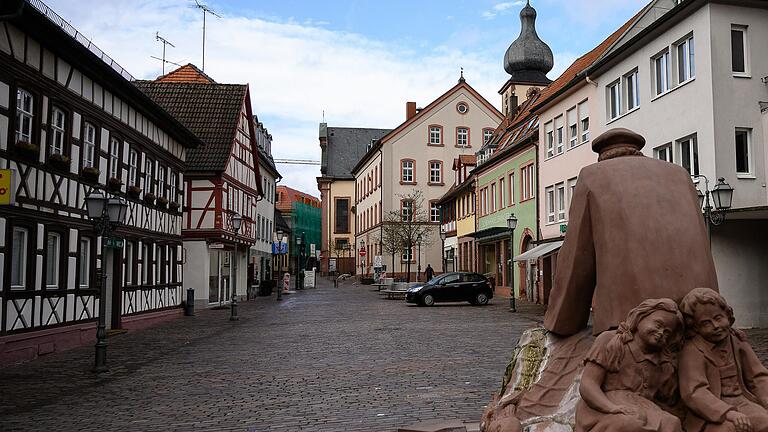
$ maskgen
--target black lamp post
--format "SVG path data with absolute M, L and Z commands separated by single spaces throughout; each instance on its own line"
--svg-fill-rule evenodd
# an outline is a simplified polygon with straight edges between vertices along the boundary
M 422 235 L 420 232 L 417 237 L 417 248 L 418 252 L 417 267 L 417 282 L 421 281 L 420 280 L 421 274 L 421 265 L 420 261 L 421 255 L 421 251 Z
M 282 257 L 281 259 L 282 251 L 282 244 L 283 234 L 282 230 L 278 230 L 277 235 L 277 243 L 278 245 L 276 251 L 277 256 L 277 260 L 279 261 L 277 274 L 275 280 L 275 285 L 277 293 L 277 301 L 282 301 L 282 287 L 279 282 L 279 276 L 282 269 Z
M 512 312 L 516 312 L 516 298 L 514 278 L 513 270 L 512 266 L 513 266 L 512 256 L 514 255 L 514 231 L 517 225 L 518 220 L 512 212 L 507 219 L 507 224 L 510 231 L 510 251 L 509 255 L 510 301 L 510 309 Z
M 300 257 L 300 252 L 302 245 L 302 240 L 300 236 L 295 236 L 296 250 L 296 266 L 295 285 L 295 289 L 297 290 L 301 289 L 299 286 L 299 273 L 300 265 L 299 261 Z
M 233 290 L 231 304 L 229 321 L 235 321 L 239 320 L 237 313 L 237 294 L 236 294 L 239 269 L 237 265 L 239 261 L 238 250 L 238 243 L 236 238 L 235 241 L 235 252 L 233 261 L 237 272 L 234 276 Z M 242 215 L 235 213 L 231 218 L 231 224 L 236 235 L 238 234 L 242 223 Z
M 707 228 L 708 237 L 711 245 L 711 225 L 717 226 L 723 223 L 725 219 L 725 212 L 731 208 L 734 189 L 726 182 L 724 178 L 718 178 L 718 182 L 710 192 L 708 178 L 703 175 L 697 175 L 692 178 L 703 178 L 705 183 L 705 191 L 703 192 L 697 188 L 698 199 L 700 208 L 702 208 Z M 710 194 L 712 198 L 712 204 L 710 201 Z
M 302 232 L 300 238 L 302 247 L 298 250 L 299 256 L 299 270 L 298 274 L 299 282 L 300 289 L 304 289 L 304 269 L 306 265 L 305 254 L 306 256 L 306 244 L 307 246 L 305 232 Z
M 360 277 L 364 277 L 365 267 L 365 256 L 361 256 L 360 265 L 361 270 L 361 274 Z M 360 246 L 360 250 L 361 252 L 365 250 L 365 243 L 364 239 L 361 239 Z M 361 255 L 363 254 L 358 254 Z
M 441 240 L 441 273 L 445 273 L 446 260 L 445 259 L 445 240 L 447 236 L 447 234 L 441 227 L 439 236 Z
M 106 281 L 107 277 L 106 268 L 106 256 L 107 240 L 118 225 L 124 223 L 127 210 L 127 203 L 123 198 L 115 197 L 107 198 L 102 192 L 95 190 L 85 198 L 87 213 L 94 226 L 94 230 L 101 238 L 101 274 L 99 294 L 99 315 L 96 335 L 97 341 L 95 345 L 95 361 L 94 372 L 105 372 L 109 370 L 106 364 L 106 352 L 107 348 L 106 337 Z

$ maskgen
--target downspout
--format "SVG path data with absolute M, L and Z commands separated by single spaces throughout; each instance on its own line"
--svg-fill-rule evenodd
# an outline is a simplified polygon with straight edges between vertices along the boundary
M 280 274 L 282 271 L 282 261 L 281 263 L 280 261 L 280 266 L 278 271 L 276 272 L 277 280 L 278 282 L 280 279 Z M 276 191 L 278 183 L 282 180 L 282 175 L 275 180 L 275 198 L 276 196 Z M 273 212 L 273 219 L 274 217 L 274 213 L 277 209 L 276 210 L 277 199 L 275 199 L 274 207 Z M 275 231 L 277 231 L 276 226 L 277 221 L 275 217 Z M 282 240 L 283 239 L 278 239 L 279 244 L 281 244 Z M 280 289 L 280 288 L 276 286 L 276 289 Z M 273 264 L 273 269 L 275 266 L 273 262 Z M 277 258 L 281 261 L 280 258 Z M 279 254 L 278 257 L 280 256 Z
M 379 146 L 380 163 L 381 165 L 379 170 L 380 186 L 380 199 L 379 210 L 380 214 L 378 215 L 379 223 L 379 244 L 382 250 L 378 251 L 382 257 L 382 261 L 384 260 L 383 247 L 383 197 L 384 195 L 383 190 L 384 184 L 383 177 L 383 154 L 382 147 L 384 146 Z M 394 270 L 394 257 L 392 266 Z
M 587 83 L 593 85 L 594 87 L 598 87 L 598 83 L 592 80 L 589 76 L 585 74 L 585 79 Z

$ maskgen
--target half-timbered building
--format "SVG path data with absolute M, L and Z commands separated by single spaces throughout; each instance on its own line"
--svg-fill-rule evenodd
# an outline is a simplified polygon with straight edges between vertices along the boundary
M 188 207 L 185 209 L 182 233 L 184 240 L 185 262 L 185 287 L 195 289 L 195 307 L 215 306 L 229 302 L 234 293 L 243 298 L 246 292 L 248 250 L 257 242 L 257 202 L 263 195 L 258 158 L 258 148 L 248 85 L 222 84 L 213 81 L 203 82 L 199 79 L 181 79 L 176 71 L 152 81 L 140 81 L 135 84 L 198 136 L 205 145 L 189 151 L 185 176 Z M 232 223 L 234 215 L 242 215 L 242 225 L 237 232 Z M 197 69 L 187 65 L 186 70 Z
M 12 363 L 95 341 L 95 321 L 99 308 L 100 274 L 106 273 L 105 297 L 108 328 L 132 328 L 179 313 L 182 296 L 182 245 L 181 230 L 186 149 L 200 145 L 198 138 L 134 86 L 132 77 L 42 2 L 4 1 L 0 6 L 0 170 L 0 176 L 10 176 L 12 180 L 0 189 L 0 195 L 9 196 L 12 203 L 0 207 L 0 364 Z M 86 213 L 84 198 L 95 189 L 126 198 L 129 204 L 127 218 L 103 251 Z

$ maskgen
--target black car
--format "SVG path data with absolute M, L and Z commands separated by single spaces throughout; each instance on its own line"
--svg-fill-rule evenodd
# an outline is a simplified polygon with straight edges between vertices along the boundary
M 425 284 L 409 288 L 406 294 L 406 302 L 429 306 L 437 302 L 452 302 L 467 301 L 474 305 L 485 305 L 493 296 L 493 291 L 487 278 L 477 273 L 459 272 L 453 272 L 437 276 Z

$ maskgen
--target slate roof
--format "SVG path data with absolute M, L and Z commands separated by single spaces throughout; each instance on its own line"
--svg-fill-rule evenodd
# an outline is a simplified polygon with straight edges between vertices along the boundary
M 204 145 L 187 152 L 186 164 L 189 172 L 220 172 L 224 170 L 230 156 L 240 114 L 247 90 L 247 85 L 231 84 L 216 84 L 176 82 L 136 81 L 135 85 L 201 139 Z
M 366 153 L 371 140 L 379 140 L 392 130 L 388 129 L 358 128 L 335 127 L 327 127 L 327 159 L 328 163 L 325 172 L 322 173 L 324 177 L 344 179 L 353 179 L 352 170 Z

